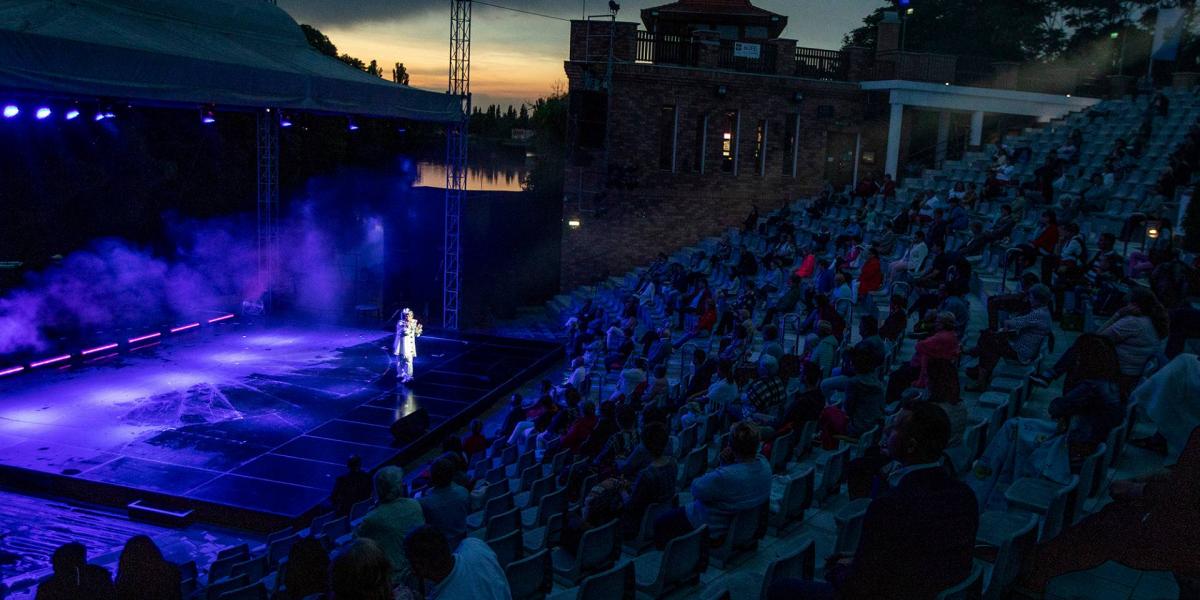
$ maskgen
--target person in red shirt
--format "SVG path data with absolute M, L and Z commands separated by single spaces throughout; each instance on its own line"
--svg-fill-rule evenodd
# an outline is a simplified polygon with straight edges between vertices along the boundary
M 923 388 L 927 386 L 929 361 L 941 360 L 953 362 L 957 360 L 961 350 L 957 332 L 957 320 L 952 312 L 940 312 L 936 317 L 934 333 L 916 344 L 913 358 L 907 363 L 902 365 L 893 372 L 888 380 L 887 395 L 888 403 L 900 400 L 904 391 L 910 387 Z
M 476 419 L 471 422 L 470 427 L 471 431 L 469 435 L 465 437 L 462 444 L 463 450 L 469 457 L 473 457 L 478 454 L 487 451 L 491 444 L 487 437 L 483 435 L 483 424 L 481 420 Z
M 1052 210 L 1045 210 L 1039 220 L 1039 225 L 1031 242 L 1020 246 L 1030 259 L 1041 257 L 1041 281 L 1045 283 L 1051 281 L 1051 276 L 1057 265 L 1057 248 L 1060 237 L 1060 233 L 1057 222 L 1057 214 Z
M 560 447 L 576 452 L 587 439 L 595 427 L 597 422 L 594 405 L 590 400 L 585 400 L 579 403 L 580 416 L 572 423 L 567 431 L 560 440 Z
M 859 276 L 858 289 L 858 299 L 861 303 L 870 293 L 880 289 L 883 281 L 880 258 L 876 249 L 873 247 L 868 250 L 868 257 L 863 265 Z

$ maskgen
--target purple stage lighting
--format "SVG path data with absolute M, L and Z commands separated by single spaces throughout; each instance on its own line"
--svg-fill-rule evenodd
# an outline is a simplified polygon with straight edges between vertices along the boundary
M 355 121 L 351 119 L 348 123 L 348 127 L 349 131 L 356 131 L 360 128 L 359 127 Z
M 7 368 L 0 371 L 0 376 L 5 376 L 10 375 L 21 372 L 25 370 L 25 366 L 14 366 L 16 367 Z
M 113 343 L 81 351 L 81 356 L 86 356 L 97 353 L 118 348 L 118 344 L 114 343 Z
M 211 324 L 230 319 L 234 318 L 237 315 L 231 314 L 227 314 L 222 316 L 214 318 L 208 320 L 208 323 Z
M 189 324 L 170 329 L 170 333 L 177 333 L 199 327 L 200 323 L 197 322 Z
M 45 107 L 39 107 L 35 113 L 35 118 L 39 120 L 43 120 L 51 116 L 52 112 L 51 108 Z
M 162 334 L 157 332 L 129 339 L 128 342 L 130 344 L 135 344 L 153 339 L 160 337 Z
M 68 360 L 72 357 L 69 355 L 63 355 L 51 358 L 31 363 L 29 368 L 36 368 L 57 363 L 63 362 Z
M 80 115 L 80 111 L 73 108 L 68 110 L 65 114 L 65 120 L 74 120 Z
M 285 128 L 291 127 L 293 123 L 290 116 L 285 114 L 281 116 L 280 123 L 280 127 Z
M 9 104 L 4 106 L 2 114 L 6 118 L 12 118 L 17 116 L 21 112 L 18 106 L 13 104 Z

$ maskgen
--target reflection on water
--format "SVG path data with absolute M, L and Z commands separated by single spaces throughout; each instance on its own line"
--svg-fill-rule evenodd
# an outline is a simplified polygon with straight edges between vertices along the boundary
M 526 162 L 519 159 L 513 160 L 508 158 L 498 159 L 495 155 L 482 158 L 482 164 L 468 164 L 467 189 L 473 191 L 523 191 L 522 183 L 529 170 Z M 418 164 L 418 176 L 414 185 L 439 188 L 445 188 L 446 168 L 443 162 L 421 161 Z

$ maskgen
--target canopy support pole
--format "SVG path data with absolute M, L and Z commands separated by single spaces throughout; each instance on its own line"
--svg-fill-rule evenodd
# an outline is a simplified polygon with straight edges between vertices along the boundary
M 461 112 L 458 121 L 447 126 L 446 135 L 446 167 L 443 274 L 443 328 L 457 330 L 459 326 L 460 292 L 461 213 L 462 203 L 467 194 L 467 172 L 468 126 L 471 108 L 470 77 L 471 31 L 472 0 L 452 0 L 449 75 L 449 93 L 459 99 Z
M 271 310 L 273 289 L 278 268 L 278 227 L 277 223 L 279 210 L 279 154 L 280 112 L 269 108 L 256 114 L 257 136 L 257 250 L 259 290 L 261 294 L 262 310 L 268 314 Z

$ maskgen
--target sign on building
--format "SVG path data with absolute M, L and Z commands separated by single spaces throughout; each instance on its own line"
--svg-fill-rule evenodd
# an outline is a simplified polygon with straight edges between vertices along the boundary
M 761 45 L 756 43 L 734 42 L 733 53 L 734 57 L 738 57 L 750 59 L 759 59 L 761 54 Z

